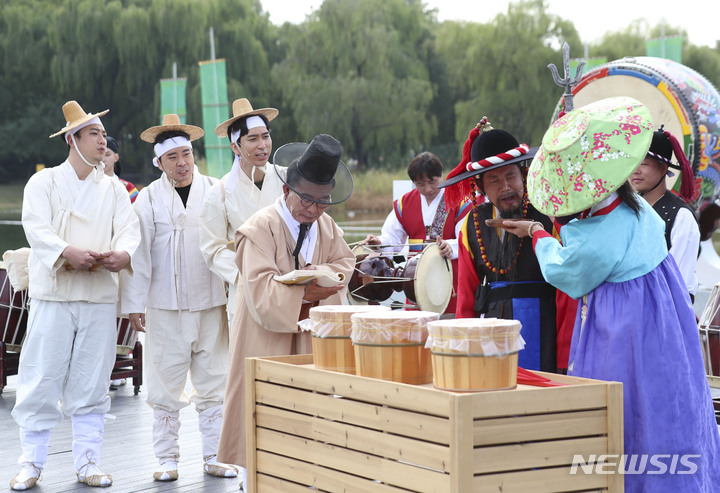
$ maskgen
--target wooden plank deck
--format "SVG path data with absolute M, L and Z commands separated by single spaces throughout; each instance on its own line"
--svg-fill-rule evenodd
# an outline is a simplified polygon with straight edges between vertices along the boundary
M 108 491 L 113 493 L 130 492 L 205 492 L 209 493 L 238 492 L 240 481 L 236 478 L 216 478 L 203 473 L 197 412 L 191 404 L 181 411 L 179 480 L 165 483 L 153 481 L 152 474 L 157 464 L 152 448 L 152 409 L 145 402 L 145 387 L 141 387 L 139 396 L 133 395 L 133 388 L 129 379 L 127 384 L 110 393 L 113 399 L 110 413 L 117 419 L 106 421 L 101 468 L 113 476 L 114 483 Z M 70 419 L 65 419 L 51 434 L 48 460 L 38 485 L 30 491 L 52 493 L 106 491 L 101 488 L 91 488 L 76 481 L 71 450 L 72 429 Z M 8 491 L 9 482 L 19 470 L 17 459 L 21 454 L 18 427 L 10 414 L 15 402 L 17 376 L 8 377 L 8 385 L 0 396 L 0 490 Z

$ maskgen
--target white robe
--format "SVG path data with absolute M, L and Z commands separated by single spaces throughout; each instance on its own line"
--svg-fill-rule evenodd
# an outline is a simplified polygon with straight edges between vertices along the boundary
M 238 268 L 235 262 L 235 253 L 227 245 L 235 240 L 235 232 L 249 217 L 262 208 L 274 203 L 283 192 L 282 183 L 275 170 L 275 165 L 267 163 L 262 189 L 258 189 L 248 176 L 240 169 L 227 174 L 216 184 L 211 187 L 205 197 L 201 214 L 200 248 L 210 270 L 222 278 L 229 285 L 228 302 L 228 312 L 231 316 L 234 310 L 238 280 Z M 279 167 L 280 173 L 285 173 L 285 168 Z M 233 172 L 237 173 L 236 177 L 231 176 Z
M 101 268 L 94 271 L 64 269 L 62 253 L 68 245 L 100 252 L 111 250 L 127 251 L 133 261 L 140 239 L 138 220 L 131 207 L 127 191 L 119 181 L 93 171 L 81 181 L 69 161 L 59 166 L 42 170 L 31 177 L 24 190 L 22 222 L 31 250 L 29 261 L 29 294 L 32 298 L 27 333 L 19 361 L 17 398 L 12 416 L 24 431 L 43 431 L 51 429 L 62 420 L 64 414 L 104 414 L 110 409 L 110 400 L 107 394 L 115 353 L 115 305 L 118 295 L 118 275 Z M 23 451 L 43 463 L 48 443 L 23 443 Z M 129 262 L 123 271 L 133 273 Z
M 133 205 L 139 219 L 142 239 L 134 260 L 135 275 L 122 286 L 122 313 L 144 313 L 146 307 L 167 310 L 185 310 L 196 311 L 224 305 L 227 301 L 222 280 L 207 269 L 199 248 L 199 216 L 204 195 L 217 180 L 200 174 L 196 166 L 186 206 L 165 175 L 141 190 Z
M 123 269 L 132 275 L 134 264 L 134 254 L 140 240 L 137 217 L 133 213 L 127 191 L 120 182 L 104 175 L 99 176 L 93 171 L 83 180 L 79 179 L 71 164 L 67 160 L 58 167 L 44 169 L 32 176 L 25 187 L 23 202 L 22 222 L 31 251 L 28 267 L 30 281 L 28 294 L 32 298 L 53 301 L 86 301 L 94 303 L 116 303 L 118 295 L 118 275 L 102 268 L 93 271 L 79 270 L 66 270 L 63 266 L 65 259 L 60 255 L 68 245 L 101 252 L 110 250 L 127 251 L 132 261 Z

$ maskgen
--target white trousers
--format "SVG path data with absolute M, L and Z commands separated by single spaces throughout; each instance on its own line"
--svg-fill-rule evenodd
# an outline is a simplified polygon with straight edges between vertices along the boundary
M 179 443 L 179 430 L 181 425 L 178 411 L 168 411 L 155 408 L 153 418 L 153 446 L 155 454 L 161 464 L 167 460 L 178 461 L 180 456 Z M 201 446 L 203 458 L 206 461 L 217 455 L 220 434 L 222 426 L 223 405 L 218 405 L 205 410 L 199 413 L 198 427 L 201 434 Z
M 224 306 L 195 312 L 170 310 L 148 309 L 146 324 L 146 369 L 148 396 L 147 401 L 155 410 L 178 411 L 193 401 L 198 412 L 223 404 L 228 362 L 228 336 L 227 319 Z M 185 390 L 188 373 L 192 384 L 189 395 Z
M 61 302 L 32 299 L 30 303 L 27 334 L 20 354 L 16 403 L 11 414 L 19 426 L 27 431 L 39 431 L 50 430 L 62 420 L 64 415 L 98 414 L 103 415 L 109 411 L 111 402 L 108 393 L 110 376 L 115 360 L 117 334 L 116 329 L 116 304 L 95 304 L 81 301 Z
M 85 414 L 72 416 L 73 439 L 72 450 L 76 471 L 80 471 L 85 464 L 92 462 L 99 465 L 102 445 L 103 441 L 104 423 L 104 415 L 100 414 Z

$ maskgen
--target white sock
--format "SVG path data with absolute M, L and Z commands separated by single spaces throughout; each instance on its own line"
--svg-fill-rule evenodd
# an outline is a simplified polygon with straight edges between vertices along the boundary
M 21 469 L 15 478 L 17 481 L 21 483 L 26 481 L 32 477 L 38 478 L 40 474 L 40 469 L 36 467 L 36 466 L 29 462 L 23 462 Z

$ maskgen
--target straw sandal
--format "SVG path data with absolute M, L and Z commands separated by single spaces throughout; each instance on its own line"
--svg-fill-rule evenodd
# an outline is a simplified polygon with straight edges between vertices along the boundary
M 173 461 L 166 461 L 160 464 L 160 469 L 153 473 L 154 480 L 166 482 L 173 481 L 177 480 L 179 476 L 177 468 L 177 462 Z
M 42 471 L 33 463 L 29 462 L 24 462 L 21 471 L 10 481 L 10 488 L 13 490 L 20 491 L 27 490 L 34 487 L 39 479 Z
M 236 466 L 217 462 L 215 455 L 205 457 L 204 466 L 204 473 L 217 477 L 226 478 L 233 478 L 238 476 L 238 469 Z
M 78 482 L 83 483 L 89 486 L 98 487 L 108 487 L 112 485 L 113 481 L 111 475 L 102 472 L 94 461 L 90 461 L 84 465 L 76 472 L 77 480 Z M 88 474 L 92 472 L 93 474 Z

